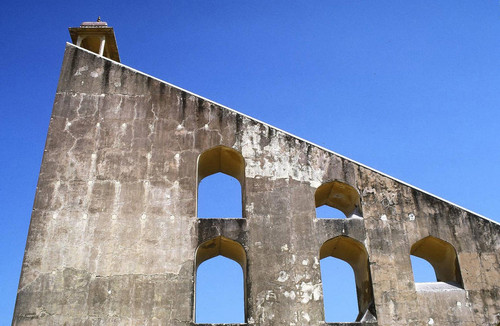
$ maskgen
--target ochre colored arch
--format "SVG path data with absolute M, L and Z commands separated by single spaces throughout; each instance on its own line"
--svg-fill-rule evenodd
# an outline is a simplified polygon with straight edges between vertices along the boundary
M 413 244 L 410 251 L 410 254 L 426 260 L 433 266 L 436 276 L 438 282 L 452 282 L 458 284 L 459 286 L 463 286 L 458 259 L 455 249 L 450 243 L 432 236 L 427 236 Z
M 346 217 L 350 217 L 354 213 L 361 215 L 360 196 L 356 189 L 345 183 L 338 181 L 333 181 L 321 185 L 315 192 L 315 206 L 318 207 L 325 205 L 338 209 L 344 213 Z
M 356 240 L 346 236 L 338 236 L 327 241 L 320 247 L 320 260 L 329 256 L 340 259 L 348 263 L 353 269 L 355 277 L 356 289 L 358 301 L 358 306 L 359 312 L 358 319 L 365 315 L 370 308 L 370 314 L 375 315 L 373 302 L 373 291 L 369 268 L 368 254 L 363 244 Z
M 235 261 L 242 267 L 243 271 L 246 271 L 246 253 L 242 245 L 237 242 L 222 236 L 219 236 L 204 242 L 198 246 L 196 253 L 196 269 L 203 262 L 207 260 L 215 257 L 221 255 L 225 257 Z
M 247 268 L 247 260 L 246 253 L 242 245 L 235 241 L 222 236 L 218 236 L 204 242 L 198 246 L 195 256 L 195 276 L 199 265 L 205 261 L 218 256 L 221 255 L 238 263 L 242 268 L 243 276 L 244 298 L 244 316 L 245 322 L 247 317 L 247 288 L 246 284 Z M 193 307 L 193 319 L 196 319 L 196 284 L 195 286 L 194 299 L 195 303 Z
M 216 173 L 221 172 L 236 178 L 242 186 L 244 184 L 245 168 L 245 162 L 243 156 L 237 151 L 231 148 L 224 146 L 217 146 L 203 152 L 198 158 L 198 165 L 197 169 L 198 177 L 198 184 L 204 178 Z

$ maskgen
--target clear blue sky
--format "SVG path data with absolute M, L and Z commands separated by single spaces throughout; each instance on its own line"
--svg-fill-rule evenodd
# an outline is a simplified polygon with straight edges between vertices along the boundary
M 494 1 L 233 1 L 150 1 L 141 5 L 136 1 L 3 1 L 0 16 L 1 37 L 0 92 L 2 101 L 0 124 L 0 195 L 1 203 L 0 248 L 1 252 L 0 319 L 6 325 L 10 324 L 40 164 L 65 44 L 70 39 L 67 28 L 100 17 L 115 28 L 119 51 L 123 63 L 237 110 L 367 165 L 499 222 L 500 203 L 497 190 L 500 179 L 500 1 Z

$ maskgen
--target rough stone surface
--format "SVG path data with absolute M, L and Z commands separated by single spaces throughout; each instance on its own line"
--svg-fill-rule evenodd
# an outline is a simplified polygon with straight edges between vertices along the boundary
M 241 244 L 246 253 L 246 323 L 253 325 L 497 325 L 500 306 L 500 226 L 370 169 L 245 116 L 72 45 L 67 45 L 41 168 L 13 321 L 13 325 L 190 325 L 194 323 L 193 311 L 196 249 L 202 242 L 221 236 Z M 377 322 L 325 324 L 318 251 L 326 241 L 339 236 L 349 237 L 362 244 L 367 252 Z M 245 177 L 243 187 L 243 219 L 196 219 L 197 159 L 202 152 L 220 145 L 236 150 L 245 159 Z M 412 244 L 428 236 L 443 240 L 455 247 L 464 288 L 415 286 L 410 260 Z M 362 218 L 317 219 L 315 215 L 315 191 L 321 185 L 336 179 L 355 188 L 360 193 Z

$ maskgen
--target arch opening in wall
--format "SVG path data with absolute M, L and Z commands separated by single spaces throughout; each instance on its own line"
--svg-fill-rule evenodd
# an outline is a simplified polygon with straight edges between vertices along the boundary
M 320 249 L 320 260 L 330 257 L 336 258 L 342 260 L 350 265 L 354 274 L 354 279 L 356 291 L 357 305 L 358 312 L 355 321 L 360 322 L 376 321 L 376 314 L 373 296 L 373 292 L 369 267 L 368 255 L 364 246 L 358 241 L 346 236 L 339 236 L 325 242 Z M 326 312 L 330 307 L 325 307 L 325 316 L 330 314 Z M 340 298 L 342 298 L 343 293 L 335 293 Z M 327 322 L 332 322 L 335 320 L 327 320 Z
M 360 199 L 359 194 L 355 188 L 345 183 L 338 181 L 333 181 L 321 185 L 316 191 L 315 194 L 316 218 L 345 218 L 362 217 Z
M 204 152 L 198 157 L 197 168 L 197 198 L 196 213 L 198 217 L 244 217 L 244 199 L 245 163 L 241 154 L 235 150 L 224 146 L 217 146 Z
M 462 279 L 458 259 L 455 248 L 450 243 L 432 236 L 428 236 L 418 241 L 412 245 L 410 252 L 411 255 L 424 259 L 433 267 L 437 283 L 438 282 L 443 282 L 458 287 L 463 288 Z M 416 274 L 415 267 L 417 267 L 412 265 L 413 274 Z
M 414 282 L 417 283 L 422 283 L 437 282 L 436 275 L 433 266 L 426 260 L 416 256 L 412 255 L 410 256 L 412 269 L 413 270 Z
M 246 323 L 246 266 L 247 262 L 246 253 L 242 245 L 235 241 L 219 236 L 201 244 L 196 251 L 195 264 L 194 319 L 196 323 Z M 224 271 L 221 266 L 231 270 L 223 275 L 214 274 L 201 277 L 197 274 L 202 272 L 205 264 L 215 263 L 217 266 L 211 271 L 220 274 Z M 215 287 L 215 297 L 200 297 L 201 294 L 205 296 L 209 293 L 199 293 L 199 290 L 202 286 Z M 202 284 L 198 281 L 209 282 L 211 284 Z M 214 283 L 215 278 L 214 275 L 215 275 L 219 283 Z
M 324 310 L 324 322 L 351 322 L 357 318 L 358 313 L 357 298 L 354 273 L 352 268 L 346 261 L 330 256 L 320 260 L 321 277 L 322 283 Z

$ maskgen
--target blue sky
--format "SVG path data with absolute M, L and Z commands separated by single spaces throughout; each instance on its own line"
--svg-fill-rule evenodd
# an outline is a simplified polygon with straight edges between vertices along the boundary
M 70 39 L 67 28 L 99 17 L 114 27 L 122 63 L 225 105 L 339 153 L 494 220 L 500 222 L 497 184 L 500 179 L 500 59 L 500 2 L 496 1 L 224 1 L 150 1 L 140 5 L 135 1 L 7 1 L 3 2 L 0 17 L 1 36 L 0 91 L 2 102 L 0 125 L 0 157 L 1 249 L 0 319 L 10 323 L 42 154 L 65 44 Z

